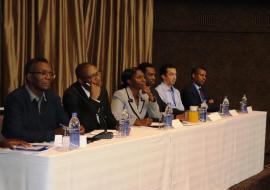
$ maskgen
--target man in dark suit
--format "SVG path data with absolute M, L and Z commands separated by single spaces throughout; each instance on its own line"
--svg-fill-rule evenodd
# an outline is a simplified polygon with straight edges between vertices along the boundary
M 2 134 L 7 138 L 11 138 L 23 140 L 29 142 L 35 142 L 52 141 L 54 138 L 54 134 L 63 133 L 63 129 L 59 126 L 60 123 L 64 124 L 68 124 L 68 119 L 61 105 L 60 97 L 56 95 L 50 90 L 51 84 L 55 76 L 52 69 L 52 65 L 44 58 L 38 57 L 30 60 L 25 66 L 25 76 L 26 84 L 10 93 L 6 98 Z
M 106 128 L 111 129 L 115 129 L 117 122 L 112 113 L 110 108 L 110 104 L 108 98 L 108 94 L 106 89 L 102 87 L 101 82 L 101 73 L 97 69 L 95 65 L 88 63 L 82 63 L 77 66 L 76 71 L 77 82 L 74 83 L 64 92 L 63 101 L 64 108 L 70 116 L 73 112 L 77 112 L 79 120 L 84 127 L 86 132 L 89 132 L 96 129 L 104 129 Z
M 200 106 L 203 101 L 205 101 L 208 105 L 208 111 L 212 112 L 217 111 L 218 111 L 218 106 L 216 105 L 215 104 L 213 99 L 208 97 L 207 93 L 204 87 L 206 81 L 207 73 L 206 68 L 205 68 L 201 66 L 198 66 L 193 68 L 191 74 L 192 82 L 187 85 L 182 89 L 181 93 L 182 101 L 186 110 L 188 110 L 190 106 Z

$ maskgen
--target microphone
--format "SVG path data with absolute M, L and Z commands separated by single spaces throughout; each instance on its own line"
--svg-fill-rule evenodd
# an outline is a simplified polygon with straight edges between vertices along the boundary
M 87 138 L 87 141 L 88 143 L 96 141 L 102 139 L 109 139 L 113 138 L 113 134 L 112 132 L 108 132 L 107 129 L 107 120 L 106 122 L 107 114 L 106 116 L 104 106 L 101 102 L 101 104 L 99 108 L 97 113 L 99 120 L 101 128 L 105 129 L 104 130 L 104 131 L 90 138 Z
M 97 115 L 98 115 L 99 120 L 101 128 L 103 128 L 106 133 L 107 131 L 107 127 L 106 116 L 103 104 L 101 103 L 100 102 L 100 107 L 99 107 Z
M 113 137 L 113 133 L 111 132 L 105 132 L 105 131 L 100 133 L 96 135 L 95 135 L 92 137 L 87 137 L 87 143 L 93 142 L 98 140 L 105 139 L 112 139 Z

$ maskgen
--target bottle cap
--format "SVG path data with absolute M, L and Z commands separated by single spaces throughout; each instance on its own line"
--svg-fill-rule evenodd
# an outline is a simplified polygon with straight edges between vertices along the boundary
M 198 106 L 190 106 L 190 111 L 198 111 Z

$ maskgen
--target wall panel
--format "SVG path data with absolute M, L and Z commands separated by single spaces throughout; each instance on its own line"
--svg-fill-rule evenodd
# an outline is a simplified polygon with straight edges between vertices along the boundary
M 270 111 L 270 52 L 270 5 L 253 2 L 251 3 L 242 2 L 230 3 L 220 3 L 214 2 L 202 3 L 194 1 L 155 1 L 155 9 L 153 62 L 158 67 L 165 63 L 171 63 L 177 65 L 178 71 L 178 78 L 176 87 L 181 89 L 190 79 L 190 71 L 193 66 L 199 64 L 206 66 L 208 70 L 207 86 L 210 92 L 219 103 L 224 95 L 228 95 L 232 107 L 237 109 L 242 96 L 245 92 L 248 98 L 248 102 L 257 110 Z M 266 148 L 270 153 L 270 130 L 267 134 L 267 139 Z M 268 118 L 268 128 L 269 130 L 269 116 Z

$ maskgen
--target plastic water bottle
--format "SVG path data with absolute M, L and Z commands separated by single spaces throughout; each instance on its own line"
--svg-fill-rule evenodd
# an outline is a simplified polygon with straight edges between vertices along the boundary
M 80 145 L 80 122 L 77 116 L 77 113 L 72 113 L 72 116 L 69 122 L 70 141 L 70 148 L 73 149 L 78 148 Z
M 123 136 L 124 137 L 129 135 L 130 130 L 129 119 L 129 115 L 127 110 L 124 105 L 124 108 L 121 114 L 120 123 L 119 121 L 120 126 L 120 130 L 121 136 Z
M 228 96 L 225 96 L 222 104 L 220 110 L 221 108 L 220 113 L 221 111 L 221 115 L 225 116 L 229 115 L 229 101 L 227 97 Z
M 173 110 L 170 103 L 167 103 L 167 105 L 165 109 L 164 116 L 164 121 L 165 127 L 170 127 L 168 128 L 172 127 L 173 114 Z
M 240 112 L 245 113 L 247 113 L 247 98 L 245 94 L 244 94 L 241 101 L 240 102 Z
M 204 100 L 201 105 L 200 112 L 199 111 L 200 115 L 200 121 L 205 122 L 206 122 L 206 118 L 208 106 L 205 100 Z

